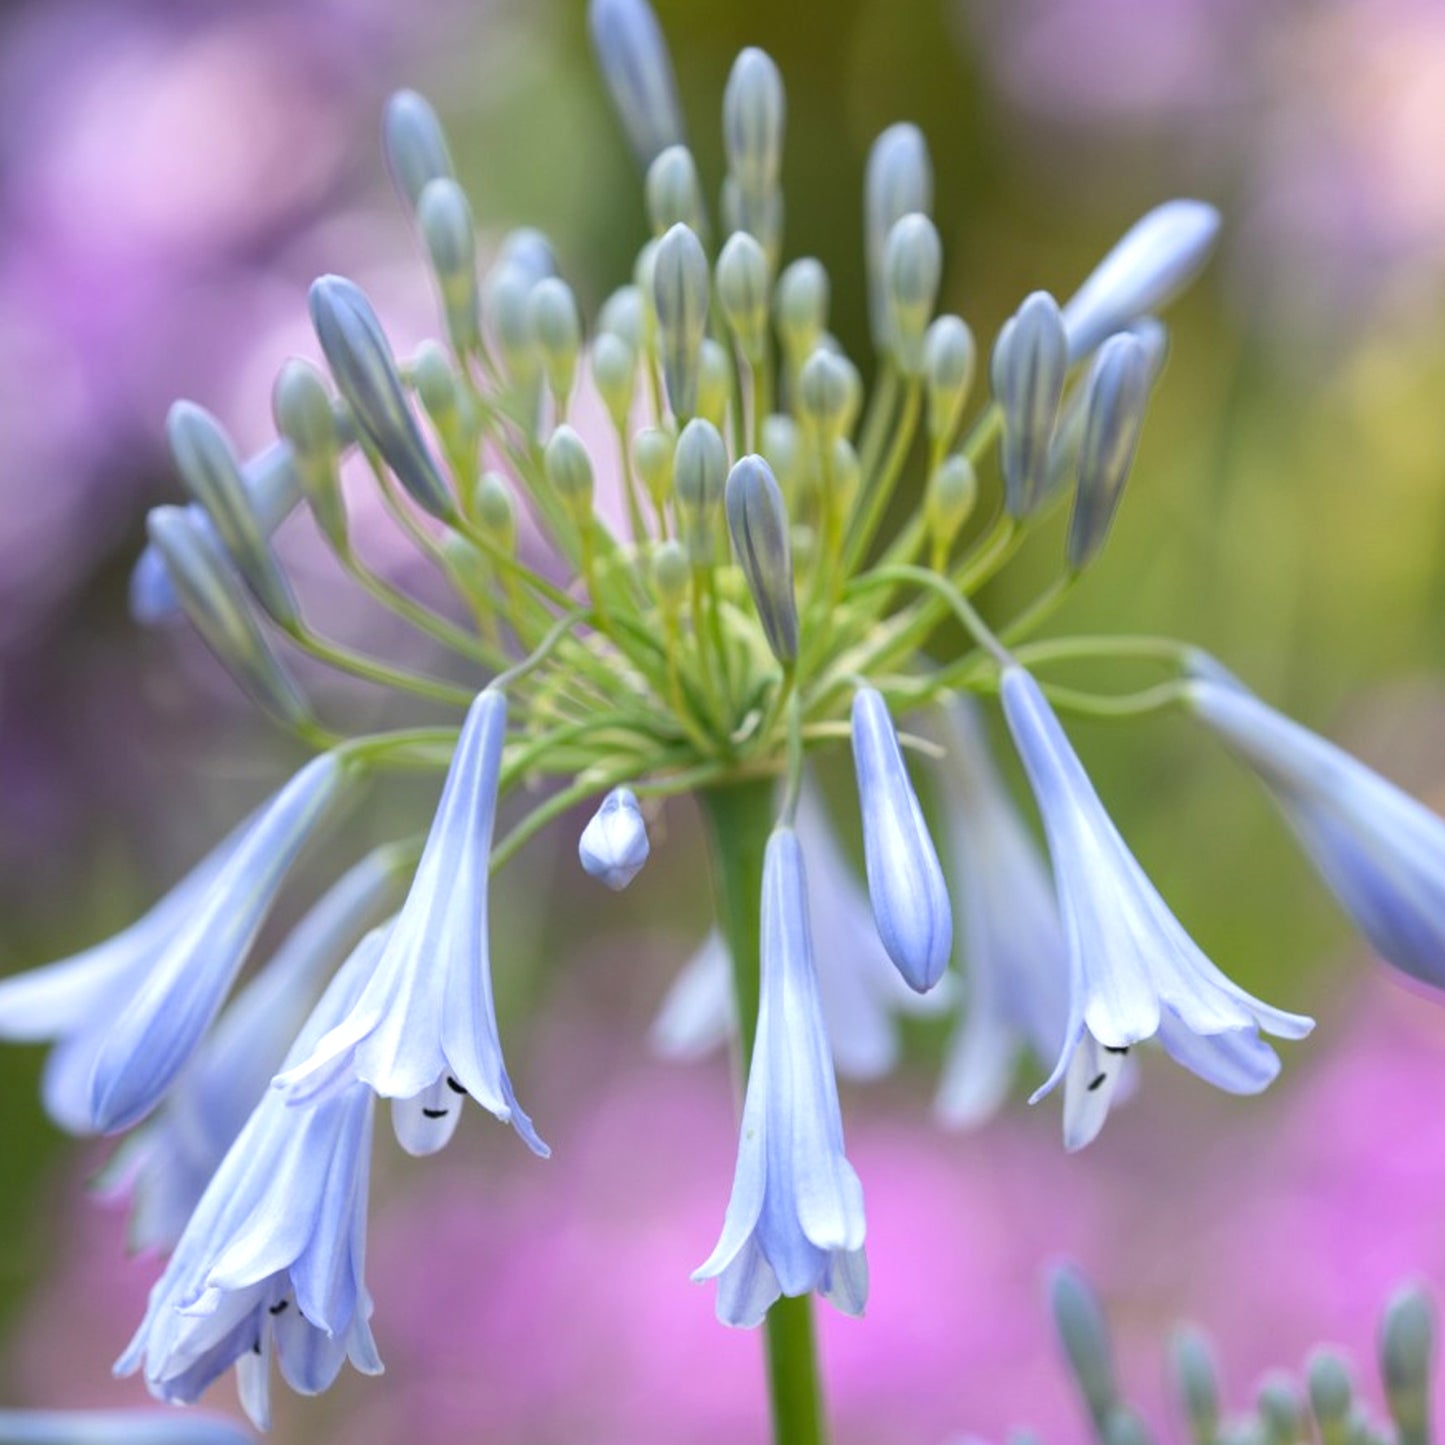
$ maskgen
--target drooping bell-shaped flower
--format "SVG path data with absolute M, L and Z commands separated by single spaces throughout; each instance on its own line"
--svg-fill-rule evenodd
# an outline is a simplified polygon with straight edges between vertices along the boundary
M 1223 1090 L 1236 1093 L 1259 1093 L 1278 1073 L 1279 1060 L 1259 1032 L 1297 1040 L 1310 1032 L 1312 1020 L 1267 1006 L 1234 984 L 1203 954 L 1164 902 L 1115 828 L 1038 685 L 1020 666 L 1009 665 L 1000 679 L 1004 710 L 1043 819 L 1069 954 L 1069 1014 L 1063 1047 L 1054 1072 L 1035 1099 L 1069 1076 L 1066 1099 L 1076 1106 L 1066 1125 L 1068 1147 L 1080 1148 L 1098 1134 L 1117 1084 L 1123 1055 L 1136 1043 L 1155 1037 L 1175 1060 Z
M 904 762 L 886 702 L 877 690 L 863 686 L 855 695 L 852 713 L 852 741 L 863 827 L 868 884 L 877 930 L 891 959 L 910 986 L 921 993 L 933 988 L 943 976 L 952 951 L 952 916 L 942 869 Z
M 646 826 L 635 795 L 630 788 L 620 787 L 611 791 L 584 829 L 579 842 L 579 858 L 585 871 L 615 891 L 623 890 L 643 867 L 649 855 L 650 847 Z
M 694 1280 L 718 1279 L 717 1315 L 724 1323 L 745 1328 L 757 1325 L 780 1295 L 796 1297 L 816 1290 L 846 1313 L 859 1314 L 867 1299 L 865 1224 L 861 1184 L 845 1156 L 841 1116 L 814 966 L 802 852 L 795 832 L 782 826 L 774 831 L 765 854 L 762 908 L 760 1009 L 744 1106 L 736 1174 L 722 1232 L 714 1252 L 693 1275 Z
M 151 1295 L 143 1322 L 114 1369 L 123 1376 L 143 1369 L 151 1394 L 173 1403 L 193 1403 L 212 1382 L 235 1365 L 242 1405 L 260 1429 L 270 1425 L 269 1372 L 273 1352 L 287 1384 L 308 1395 L 327 1389 L 348 1357 L 365 1374 L 382 1370 L 368 1323 L 372 1309 L 363 1274 L 373 1103 L 371 1091 L 355 1081 L 300 1108 L 268 1090 L 214 1174 Z M 292 1049 L 291 1058 L 301 1058 L 346 1010 L 369 978 L 385 941 L 379 930 L 367 936 L 332 982 Z
M 537 1154 L 548 1152 L 517 1102 L 502 1056 L 493 1000 L 487 934 L 489 864 L 506 725 L 506 696 L 492 687 L 479 694 L 465 720 L 415 877 L 375 972 L 345 1017 L 276 1081 L 300 1101 L 354 1079 L 366 1083 L 384 1098 L 411 1102 L 396 1109 L 400 1142 L 415 1152 L 430 1152 L 446 1143 L 457 1122 L 463 1095 L 469 1094 L 502 1121 L 510 1123 Z
M 1404 974 L 1436 988 L 1445 988 L 1445 820 L 1333 744 L 1268 707 L 1211 660 L 1199 658 L 1187 690 L 1188 703 L 1200 720 L 1261 777 L 1271 792 L 1322 878 L 1376 951 Z

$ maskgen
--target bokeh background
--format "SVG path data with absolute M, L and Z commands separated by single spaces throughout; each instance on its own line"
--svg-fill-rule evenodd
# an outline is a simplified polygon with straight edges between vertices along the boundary
M 1181 632 L 1220 652 L 1256 689 L 1445 806 L 1445 167 L 1445 8 L 1420 0 L 659 0 L 704 177 L 720 178 L 719 103 L 730 60 L 744 43 L 767 47 L 788 80 L 787 251 L 822 256 L 834 277 L 834 329 L 855 358 L 867 358 L 859 209 L 869 141 L 892 120 L 916 120 L 930 137 L 947 262 L 944 300 L 986 339 L 1030 288 L 1067 292 L 1135 215 L 1174 193 L 1210 198 L 1228 218 L 1218 261 L 1172 316 L 1174 349 L 1110 549 L 1058 625 Z M 140 632 L 127 618 L 124 586 L 149 504 L 176 496 L 160 444 L 166 403 L 184 393 L 217 411 L 247 446 L 266 441 L 268 380 L 285 354 L 307 350 L 303 288 L 324 269 L 357 275 L 406 345 L 432 327 L 428 284 L 380 169 L 378 113 L 389 89 L 414 84 L 438 104 L 486 239 L 522 222 L 546 228 L 587 310 L 625 278 L 644 233 L 639 182 L 590 63 L 582 0 L 34 0 L 0 7 L 0 962 L 7 971 L 65 954 L 126 922 L 294 762 L 184 634 Z M 1181 720 L 1075 728 L 1078 743 L 1126 834 L 1197 937 L 1244 984 L 1321 1020 L 1264 1100 L 1227 1100 L 1150 1058 L 1139 1096 L 1081 1158 L 1061 1155 L 1056 1105 L 1016 1106 L 976 1136 L 942 1135 L 928 1121 L 940 1029 L 919 1026 L 908 1066 L 885 1085 L 845 1091 L 851 1149 L 868 1189 L 874 1297 L 865 1323 L 827 1319 L 824 1344 L 841 1445 L 923 1445 L 1030 1423 L 1060 1442 L 1083 1436 L 1044 1327 L 1042 1270 L 1067 1253 L 1093 1272 L 1119 1324 L 1128 1380 L 1165 1430 L 1161 1337 L 1182 1316 L 1215 1331 L 1234 1404 L 1269 1363 L 1294 1364 L 1317 1338 L 1367 1350 L 1390 1286 L 1409 1275 L 1445 1283 L 1445 1009 L 1380 977 L 1250 785 Z M 384 1143 L 375 1191 L 371 1277 L 388 1376 L 280 1407 L 278 1441 L 733 1442 L 761 1437 L 759 1345 L 713 1324 L 710 1296 L 685 1278 L 711 1246 L 732 1175 L 733 1099 L 721 1060 L 680 1069 L 648 1058 L 646 1027 L 676 968 L 706 930 L 710 905 L 695 819 L 680 805 L 669 812 L 651 865 L 623 899 L 604 896 L 572 863 L 577 818 L 515 863 L 498 922 L 499 987 L 514 1074 L 557 1157 L 540 1166 L 476 1111 L 442 1160 L 405 1164 Z M 0 1404 L 140 1403 L 142 1387 L 108 1378 L 156 1267 L 124 1257 L 122 1220 L 84 1190 L 105 1151 L 64 1142 L 41 1117 L 37 1050 L 0 1053 Z M 1007 614 L 1054 560 L 1045 543 L 986 600 Z M 355 823 L 380 837 L 401 809 L 420 817 L 430 799 L 399 790 Z M 325 608 L 345 617 L 304 534 L 285 541 Z

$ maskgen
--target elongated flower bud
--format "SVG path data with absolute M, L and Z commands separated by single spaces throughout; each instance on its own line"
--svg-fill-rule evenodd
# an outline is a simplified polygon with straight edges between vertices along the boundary
M 637 381 L 637 360 L 635 350 L 615 333 L 603 332 L 596 337 L 592 347 L 590 365 L 593 380 L 614 425 L 620 429 L 625 428 L 630 416 Z
M 478 523 L 509 553 L 515 552 L 517 527 L 515 506 L 511 488 L 505 477 L 493 471 L 485 471 L 479 479 L 474 493 L 473 508 Z
M 696 413 L 699 355 L 706 328 L 709 297 L 709 264 L 696 234 L 685 225 L 674 225 L 657 245 L 652 268 L 652 293 L 657 319 L 662 367 L 669 405 L 680 423 L 688 420 Z
M 716 426 L 701 418 L 695 418 L 683 430 L 678 440 L 673 464 L 673 488 L 693 564 L 708 565 L 712 560 L 715 523 L 722 507 L 728 475 L 727 448 Z
M 724 180 L 721 196 L 722 221 L 726 232 L 751 234 L 762 246 L 771 267 L 776 267 L 781 252 L 784 209 L 782 191 L 776 187 L 759 195 L 745 191 L 734 176 L 730 174 Z
M 263 710 L 286 725 L 295 726 L 310 722 L 310 710 L 298 688 L 265 639 L 225 551 L 214 534 L 184 508 L 158 506 L 147 517 L 148 536 L 161 559 L 183 610 L 216 658 Z
M 905 765 L 886 702 L 878 691 L 865 687 L 856 692 L 852 712 L 852 742 L 864 835 L 866 868 L 875 921 L 885 949 L 907 983 L 918 993 L 927 992 L 941 980 L 952 951 L 952 916 L 942 869 Z
M 616 289 L 603 304 L 598 316 L 596 328 L 598 334 L 612 334 L 627 344 L 635 354 L 642 351 L 646 338 L 644 298 L 636 285 L 629 284 Z
M 815 258 L 802 258 L 790 264 L 781 274 L 776 290 L 774 308 L 778 332 L 789 360 L 795 366 L 799 366 L 818 344 L 827 328 L 829 305 L 829 280 L 825 268 Z
M 313 323 L 332 375 L 363 433 L 417 503 L 433 515 L 447 521 L 455 514 L 455 503 L 409 409 L 390 347 L 370 302 L 356 284 L 337 276 L 325 276 L 313 283 L 308 296 Z
M 488 275 L 485 293 L 485 313 L 487 324 L 509 373 L 514 381 L 525 387 L 532 383 L 538 372 L 535 335 L 529 303 L 530 293 L 536 283 L 517 265 L 498 265 Z
M 591 513 L 594 484 L 593 468 L 587 448 L 578 433 L 569 426 L 561 425 L 555 429 L 548 441 L 544 453 L 544 464 L 547 476 L 553 488 L 575 518 L 579 520 L 589 517 Z
M 657 544 L 652 557 L 652 582 L 659 606 L 666 615 L 675 617 L 686 599 L 691 573 L 691 567 L 686 549 L 673 539 Z
M 777 186 L 780 172 L 786 115 L 786 101 L 783 81 L 775 62 L 762 50 L 752 46 L 741 51 L 734 63 L 723 96 L 723 137 L 731 174 L 744 198 L 761 200 Z
M 939 445 L 948 446 L 956 433 L 972 382 L 976 359 L 976 349 L 972 331 L 958 316 L 946 315 L 939 317 L 929 326 L 924 339 L 924 371 L 927 389 L 929 439 Z
M 476 265 L 474 225 L 470 205 L 459 183 L 446 177 L 429 182 L 418 200 L 417 218 L 439 287 L 449 335 L 454 349 L 462 356 L 477 349 L 480 343 L 480 307 Z
M 1318 1424 L 1322 1441 L 1332 1445 L 1348 1438 L 1348 1425 L 1353 1405 L 1353 1387 L 1349 1370 L 1344 1360 L 1334 1351 L 1319 1347 L 1310 1356 L 1305 1367 L 1310 1404 Z
M 1086 356 L 1106 338 L 1145 313 L 1159 309 L 1192 281 L 1208 258 L 1218 235 L 1220 216 L 1214 207 L 1196 200 L 1174 200 L 1147 212 L 1112 248 L 1064 307 L 1063 316 L 1070 362 Z
M 734 232 L 724 246 L 716 266 L 716 282 L 718 302 L 740 350 L 751 367 L 763 364 L 766 354 L 769 307 L 770 267 L 763 246 L 748 232 Z
M 530 292 L 528 307 L 532 331 L 540 352 L 549 387 L 559 407 L 563 407 L 572 391 L 581 344 L 581 322 L 574 294 L 569 286 L 559 278 L 547 277 L 536 283 Z
M 1106 1423 L 1120 1405 L 1118 1381 L 1109 1329 L 1097 1296 L 1083 1275 L 1071 1265 L 1061 1265 L 1054 1270 L 1049 1281 L 1049 1298 L 1054 1327 L 1068 1363 L 1082 1394 L 1097 1432 L 1102 1432 Z
M 415 211 L 424 188 L 435 179 L 454 177 L 453 166 L 444 132 L 434 108 L 414 90 L 399 90 L 388 99 L 383 115 L 383 147 L 387 168 L 400 198 L 408 211 Z
M 420 346 L 409 368 L 411 382 L 442 444 L 446 457 L 460 488 L 464 490 L 476 473 L 481 437 L 481 429 L 473 399 L 441 345 L 429 341 Z
M 1193 1439 L 1199 1445 L 1212 1445 L 1217 1436 L 1220 1420 L 1219 1386 L 1216 1368 L 1208 1341 L 1201 1333 L 1192 1329 L 1182 1328 L 1176 1331 L 1170 1342 L 1170 1358 L 1173 1377 Z
M 698 417 L 707 420 L 720 429 L 726 425 L 729 406 L 732 399 L 734 378 L 732 361 L 727 349 L 710 337 L 704 337 L 699 349 L 696 412 Z
M 1429 1296 L 1419 1286 L 1409 1286 L 1396 1293 L 1389 1301 L 1382 1320 L 1379 1343 L 1380 1364 L 1390 1413 L 1399 1431 L 1400 1445 L 1425 1445 L 1429 1438 L 1431 1380 L 1436 1346 L 1435 1313 Z
M 647 861 L 650 845 L 646 828 L 635 794 L 629 788 L 621 787 L 611 791 L 586 826 L 579 841 L 579 855 L 583 870 L 615 891 L 625 889 Z
M 847 361 L 825 348 L 820 347 L 812 353 L 799 372 L 797 391 L 798 408 L 802 416 L 816 428 L 823 443 L 829 445 L 843 434 L 852 398 L 851 381 Z
M 904 376 L 921 376 L 924 363 L 924 337 L 934 309 L 941 278 L 942 249 L 936 228 L 927 216 L 913 212 L 897 221 L 889 234 L 884 256 L 884 287 L 888 302 L 893 356 Z
M 1035 291 L 1000 332 L 994 350 L 991 369 L 993 390 L 1003 412 L 1002 460 L 1008 511 L 1016 518 L 1025 518 L 1037 509 L 1044 496 L 1050 446 L 1056 424 L 1067 366 L 1067 344 L 1058 307 L 1049 294 Z
M 787 513 L 782 494 L 768 465 L 760 456 L 748 455 L 739 460 L 729 473 L 725 494 L 725 506 L 733 548 L 746 579 L 771 650 L 781 663 L 791 664 L 798 653 L 798 623 Z
M 637 474 L 655 505 L 660 509 L 671 494 L 675 443 L 670 433 L 660 428 L 650 427 L 639 431 L 633 440 L 632 455 Z
M 179 400 L 171 408 L 167 418 L 167 435 L 174 462 L 189 492 L 205 510 L 234 563 L 266 610 L 283 625 L 296 619 L 296 600 L 255 514 L 229 439 L 213 416 L 193 403 Z
M 1267 1445 L 1295 1445 L 1309 1437 L 1308 1413 L 1300 1389 L 1289 1375 L 1281 1371 L 1275 1371 L 1266 1375 L 1258 1389 L 1256 1401 L 1258 1415 L 1264 1428 Z
M 783 488 L 788 488 L 793 482 L 799 463 L 801 444 L 798 425 L 790 415 L 774 414 L 764 419 L 762 430 L 762 453 Z
M 319 527 L 334 546 L 345 548 L 347 536 L 347 520 L 339 473 L 340 444 L 330 396 L 320 371 L 308 361 L 292 358 L 279 371 L 273 388 L 272 411 L 277 430 L 290 445 L 302 491 Z
M 644 169 L 663 149 L 686 139 L 669 54 L 654 12 L 645 0 L 590 0 L 589 27 L 598 63 L 608 90 L 638 162 Z
M 1067 544 L 1069 566 L 1081 570 L 1097 553 L 1105 541 L 1137 448 L 1149 397 L 1149 360 L 1143 342 L 1127 332 L 1110 337 L 1098 351 L 1087 384 L 1083 429 L 1078 462 L 1078 487 Z
M 675 224 L 685 224 L 702 238 L 707 232 L 706 210 L 695 163 L 690 151 L 684 145 L 673 145 L 662 151 L 648 167 L 645 187 L 647 211 L 654 236 L 660 237 Z
M 940 553 L 947 553 L 977 501 L 978 485 L 974 468 L 965 456 L 957 454 L 947 458 L 937 469 L 930 480 L 925 506 L 930 532 Z
M 876 350 L 883 353 L 892 347 L 892 322 L 885 281 L 885 256 L 890 233 L 897 222 L 910 213 L 930 214 L 933 200 L 933 174 L 927 144 L 917 126 L 899 122 L 881 133 L 870 150 L 865 179 L 864 222 L 871 331 Z

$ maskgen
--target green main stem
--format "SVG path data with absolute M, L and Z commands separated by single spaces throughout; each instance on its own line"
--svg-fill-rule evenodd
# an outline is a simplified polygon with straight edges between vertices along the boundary
M 759 1007 L 762 880 L 765 849 L 775 821 L 775 785 L 773 779 L 759 779 L 701 790 L 699 795 L 708 827 L 718 922 L 731 956 L 738 1022 L 738 1056 L 743 1080 L 750 1064 Z M 827 1439 L 810 1296 L 780 1299 L 769 1312 L 765 1324 L 770 1407 L 775 1445 L 826 1445 Z

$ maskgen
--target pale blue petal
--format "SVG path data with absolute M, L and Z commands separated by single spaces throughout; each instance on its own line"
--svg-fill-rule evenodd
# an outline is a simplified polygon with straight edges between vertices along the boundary
M 1064 1080 L 1064 1100 L 1063 1123 L 1065 1149 L 1075 1153 L 1090 1144 L 1102 1129 L 1124 1076 L 1126 1059 L 1123 1051 L 1106 1049 L 1090 1034 L 1086 1033 L 1071 1052 Z
M 843 1313 L 855 1317 L 863 1315 L 870 1287 L 866 1251 L 859 1249 L 851 1252 L 837 1252 L 831 1256 L 818 1292 Z
M 1158 1040 L 1173 1059 L 1216 1087 L 1233 1094 L 1250 1095 L 1262 1092 L 1280 1072 L 1280 1061 L 1273 1048 L 1252 1028 L 1206 1036 L 1196 1035 L 1182 1025 L 1170 1010 L 1165 1010 Z
M 252 1437 L 230 1422 L 217 1417 L 197 1414 L 180 1415 L 150 1410 L 41 1411 L 0 1409 L 0 1445 L 247 1445 Z
M 730 954 L 719 930 L 713 929 L 693 956 L 684 965 L 667 994 L 649 1032 L 649 1046 L 661 1058 L 687 1063 L 705 1056 L 724 1044 L 736 1030 L 736 1010 L 733 996 Z
M 444 1078 L 410 1099 L 392 1099 L 391 1111 L 393 1128 L 397 1140 L 406 1152 L 418 1158 L 437 1152 L 450 1141 L 460 1120 L 465 1095 Z
M 762 1322 L 768 1310 L 781 1294 L 777 1277 L 756 1243 L 749 1239 L 743 1249 L 719 1276 L 716 1310 L 718 1319 L 723 1323 L 736 1328 L 754 1328 Z

